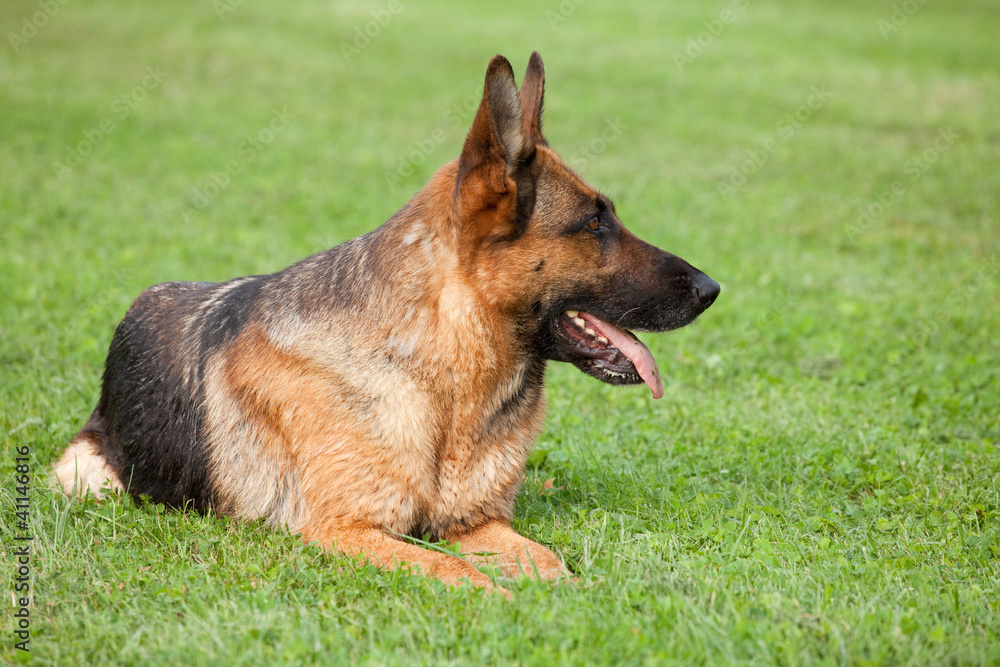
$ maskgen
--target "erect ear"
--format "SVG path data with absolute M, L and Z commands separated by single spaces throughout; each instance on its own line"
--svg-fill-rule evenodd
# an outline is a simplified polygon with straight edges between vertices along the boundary
M 523 132 L 527 139 L 537 145 L 548 145 L 542 134 L 542 115 L 544 99 L 544 69 L 542 59 L 539 53 L 535 50 L 531 55 L 522 85 L 519 92 L 519 98 L 522 116 Z
M 523 127 L 521 108 L 512 68 L 508 60 L 499 54 L 491 60 L 486 73 L 484 91 L 481 103 L 465 142 L 459 162 L 459 184 L 475 172 L 497 193 L 505 193 L 507 177 L 515 173 L 523 160 L 534 152 L 534 148 L 526 138 Z

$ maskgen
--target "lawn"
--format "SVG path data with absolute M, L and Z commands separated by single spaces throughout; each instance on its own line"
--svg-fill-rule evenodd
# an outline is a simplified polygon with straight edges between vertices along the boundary
M 455 664 L 754 664 L 921 665 L 1000 664 L 1000 61 L 994 2 L 732 0 L 720 3 L 521 1 L 457 10 L 443 1 L 250 3 L 236 0 L 143 3 L 13 0 L 0 5 L 0 418 L 3 552 L 0 661 L 50 665 Z M 513 600 L 359 564 L 255 523 L 181 513 L 127 500 L 72 502 L 51 490 L 46 471 L 95 405 L 106 345 L 132 300 L 148 285 L 169 280 L 218 280 L 275 270 L 378 226 L 461 148 L 491 55 L 505 53 L 520 76 L 533 49 L 542 52 L 547 72 L 546 133 L 553 148 L 613 199 L 624 223 L 642 237 L 691 261 L 723 284 L 721 298 L 692 328 L 645 337 L 665 376 L 665 398 L 655 402 L 644 387 L 610 388 L 561 363 L 548 369 L 549 415 L 519 498 L 515 528 L 559 553 L 578 577 L 575 583 L 506 582 Z M 30 653 L 16 649 L 20 584 L 29 584 Z M 27 515 L 18 516 L 18 450 L 29 473 Z M 17 561 L 29 543 L 26 571 Z

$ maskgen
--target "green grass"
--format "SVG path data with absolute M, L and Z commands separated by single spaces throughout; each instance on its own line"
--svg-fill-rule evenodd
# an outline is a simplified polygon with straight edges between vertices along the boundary
M 15 586 L 14 448 L 31 449 L 31 653 L 14 651 L 14 601 L 2 605 L 0 660 L 51 664 L 886 664 L 895 665 L 1000 664 L 1000 289 L 1000 58 L 993 2 L 928 2 L 884 38 L 878 21 L 891 21 L 895 2 L 754 1 L 680 69 L 675 58 L 733 3 L 567 3 L 522 1 L 459 11 L 444 2 L 409 3 L 348 63 L 341 49 L 384 3 L 240 3 L 221 18 L 208 0 L 185 3 L 68 2 L 15 53 L 8 36 L 0 49 L 0 416 L 4 601 Z M 49 490 L 45 471 L 92 410 L 112 329 L 144 286 L 168 280 L 213 280 L 272 271 L 379 225 L 459 149 L 491 55 L 504 52 L 521 73 L 533 48 L 546 58 L 546 130 L 551 144 L 612 196 L 626 225 L 651 242 L 681 255 L 723 283 L 722 298 L 693 328 L 647 339 L 667 379 L 665 399 L 653 402 L 644 388 L 610 388 L 558 364 L 549 373 L 549 418 L 518 503 L 516 529 L 558 551 L 578 577 L 576 584 L 512 583 L 513 602 L 357 564 L 256 524 L 188 515 L 123 501 L 73 503 Z M 19 33 L 40 5 L 19 0 L 0 6 L 2 34 Z M 103 122 L 109 130 L 61 180 L 54 166 Z M 294 117 L 252 151 L 240 145 L 284 110 Z M 830 94 L 793 125 L 780 124 L 808 102 L 814 87 Z M 868 220 L 856 213 L 881 197 L 889 203 Z M 234 165 L 226 187 L 211 199 L 212 182 Z M 168 73 L 140 90 L 148 66 Z M 621 129 L 611 141 L 593 144 L 611 122 Z

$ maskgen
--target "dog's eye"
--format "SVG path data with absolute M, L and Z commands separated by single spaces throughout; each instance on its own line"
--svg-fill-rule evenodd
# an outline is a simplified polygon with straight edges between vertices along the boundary
M 595 215 L 588 223 L 588 228 L 592 231 L 597 231 L 600 227 L 600 223 L 599 219 Z

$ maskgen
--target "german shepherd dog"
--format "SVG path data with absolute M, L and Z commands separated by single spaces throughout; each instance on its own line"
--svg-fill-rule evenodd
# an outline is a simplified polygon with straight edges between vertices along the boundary
M 459 158 L 443 166 L 405 206 L 376 230 L 275 273 L 217 283 L 170 282 L 150 287 L 137 298 L 112 337 L 97 407 L 54 468 L 66 494 L 116 489 L 172 506 L 265 520 L 333 550 L 359 556 L 379 566 L 411 568 L 453 585 L 464 581 L 492 590 L 492 582 L 473 563 L 492 563 L 506 576 L 562 577 L 569 573 L 554 552 L 515 533 L 510 524 L 527 457 L 544 421 L 544 376 L 548 360 L 568 362 L 609 385 L 646 384 L 657 399 L 664 387 L 649 349 L 624 327 L 662 332 L 689 324 L 716 300 L 720 285 L 683 260 L 639 240 L 622 225 L 610 200 L 588 185 L 550 149 L 542 133 L 544 68 L 538 52 L 532 55 L 519 91 L 509 61 L 498 55 L 488 65 L 482 99 Z M 459 544 L 465 558 L 426 549 L 403 538 L 425 535 Z

